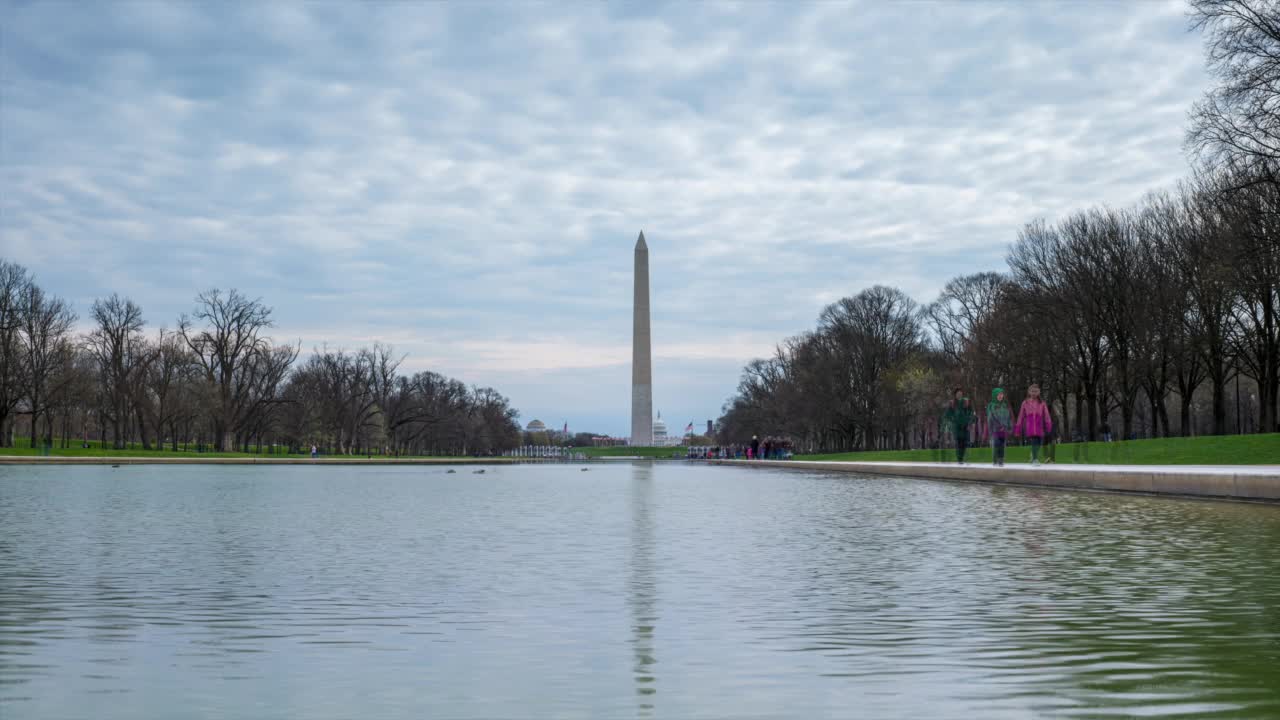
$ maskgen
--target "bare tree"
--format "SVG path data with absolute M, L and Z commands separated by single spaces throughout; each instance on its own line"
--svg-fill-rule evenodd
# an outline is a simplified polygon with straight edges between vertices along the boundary
M 46 294 L 39 286 L 32 282 L 27 284 L 22 296 L 20 332 L 26 356 L 27 401 L 31 417 L 30 436 L 31 448 L 38 446 L 39 420 L 49 409 L 51 395 L 57 390 L 49 385 L 64 375 L 63 367 L 72 360 L 70 332 L 76 318 L 66 301 Z M 51 420 L 48 432 L 49 442 L 53 442 Z
M 249 367 L 261 353 L 269 352 L 270 340 L 261 333 L 272 325 L 271 310 L 257 299 L 250 299 L 233 289 L 224 295 L 219 289 L 212 289 L 198 294 L 192 316 L 183 315 L 179 322 L 178 333 L 195 357 L 213 391 L 212 419 L 216 451 L 234 450 L 236 435 L 250 407 L 252 386 L 249 376 Z
M 1224 174 L 1218 185 L 1224 190 L 1205 199 L 1217 204 L 1227 229 L 1228 243 L 1223 249 L 1235 274 L 1231 283 L 1236 291 L 1236 309 L 1233 315 L 1232 350 L 1241 370 L 1257 383 L 1259 400 L 1259 428 L 1266 432 L 1277 432 L 1277 400 L 1280 395 L 1280 184 L 1247 183 L 1234 174 Z
M 372 388 L 377 404 L 382 416 L 382 424 L 391 453 L 399 454 L 404 450 L 406 442 L 416 439 L 429 425 L 439 421 L 426 401 L 430 395 L 423 391 L 423 376 L 408 378 L 398 375 L 398 369 L 405 356 L 397 357 L 391 347 L 376 343 L 369 352 Z
M 1135 217 L 1132 213 L 1108 208 L 1091 213 L 1093 225 L 1084 254 L 1090 257 L 1094 265 L 1093 272 L 1098 275 L 1102 326 L 1107 339 L 1110 384 L 1114 387 L 1122 420 L 1122 437 L 1127 438 L 1133 433 L 1135 410 L 1151 356 L 1145 342 L 1149 339 L 1144 330 L 1151 323 L 1148 300 L 1152 293 L 1150 268 L 1144 262 L 1149 256 L 1143 251 Z
M 247 365 L 243 382 L 248 387 L 243 418 L 237 438 L 246 451 L 251 441 L 256 440 L 260 447 L 263 443 L 267 432 L 272 428 L 277 412 L 284 405 L 280 394 L 289 372 L 299 353 L 299 346 L 278 345 L 267 347 L 255 354 Z
M 1190 334 L 1196 338 L 1195 346 L 1200 353 L 1212 391 L 1212 434 L 1221 435 L 1227 432 L 1226 387 L 1231 375 L 1229 352 L 1236 295 L 1230 258 L 1223 250 L 1230 246 L 1230 229 L 1220 208 L 1211 198 L 1219 191 L 1212 177 L 1202 177 L 1193 185 L 1185 186 L 1180 198 L 1184 208 L 1182 226 L 1171 249 L 1183 284 L 1187 288 L 1192 312 L 1187 317 Z
M 830 338 L 843 356 L 843 390 L 849 393 L 864 448 L 871 449 L 878 443 L 882 408 L 887 400 L 886 393 L 893 385 L 887 381 L 890 372 L 908 360 L 923 348 L 923 335 L 918 318 L 918 307 L 909 297 L 896 288 L 876 286 L 828 306 L 819 317 L 819 333 Z
M 996 272 L 986 272 L 955 278 L 947 282 L 936 301 L 925 307 L 925 317 L 936 338 L 939 348 L 955 363 L 963 366 L 973 361 L 975 357 L 973 342 L 978 336 L 978 328 L 991 320 L 996 310 L 1001 294 L 1006 291 L 1007 278 Z
M 176 332 L 169 332 L 162 328 L 154 344 L 154 359 L 150 364 L 144 382 L 139 384 L 139 404 L 146 423 L 150 424 L 155 433 L 157 449 L 163 448 L 166 436 L 169 440 L 171 449 L 177 451 L 179 435 L 178 428 L 185 415 L 193 412 L 194 385 L 200 382 L 194 358 L 189 349 Z
M 518 438 L 517 411 L 494 388 L 474 387 L 429 371 L 403 377 L 398 372 L 403 358 L 381 343 L 352 353 L 321 348 L 297 369 L 298 345 L 275 345 L 262 332 L 271 325 L 271 309 L 236 292 L 211 290 L 198 296 L 195 313 L 182 317 L 175 333 L 162 330 L 153 342 L 144 336 L 143 312 L 133 301 L 116 295 L 95 300 L 90 311 L 95 326 L 78 347 L 69 336 L 75 317 L 66 303 L 40 290 L 23 267 L 0 259 L 0 423 L 5 444 L 12 442 L 16 413 L 30 409 L 32 443 L 59 435 L 64 446 L 77 431 L 87 441 L 91 428 L 105 444 L 108 430 L 116 449 L 139 439 L 144 449 L 195 440 L 203 444 L 211 428 L 215 450 L 251 449 L 279 439 L 295 450 L 313 442 L 344 452 L 444 453 L 495 452 L 511 448 Z
M 135 384 L 141 381 L 147 365 L 146 341 L 140 332 L 145 324 L 140 307 L 128 299 L 114 294 L 108 298 L 95 300 L 90 311 L 97 327 L 87 337 L 87 344 L 96 361 L 103 391 L 103 414 L 112 427 L 113 447 L 119 449 L 125 446 L 127 428 L 132 414 Z
M 96 396 L 99 391 L 94 359 L 84 348 L 66 343 L 65 347 L 69 357 L 65 362 L 58 363 L 58 373 L 50 384 L 47 419 L 49 435 L 53 433 L 54 416 L 58 419 L 57 426 L 63 448 L 69 447 L 70 439 L 79 433 L 84 438 L 87 430 L 88 412 L 96 403 Z
M 1163 249 L 1167 243 L 1165 235 L 1171 208 L 1168 194 L 1151 194 L 1143 202 L 1134 222 L 1145 275 L 1144 296 L 1135 300 L 1142 305 L 1142 321 L 1137 328 L 1136 345 L 1139 355 L 1147 360 L 1142 365 L 1142 382 L 1149 404 L 1153 437 L 1173 435 L 1166 402 L 1174 381 L 1183 334 L 1184 318 L 1187 312 L 1187 295 L 1178 279 L 1176 269 Z
M 1238 303 L 1232 325 L 1226 329 L 1237 363 L 1258 383 L 1260 427 L 1280 430 L 1276 417 L 1280 383 L 1280 334 L 1277 330 L 1276 270 L 1280 253 L 1274 202 L 1268 198 L 1280 190 L 1280 3 L 1276 0 L 1192 0 L 1192 27 L 1206 32 L 1208 70 L 1219 81 L 1193 108 L 1187 146 L 1209 165 L 1200 181 L 1194 215 L 1197 233 L 1213 232 L 1213 241 L 1234 249 L 1236 255 L 1226 263 L 1237 275 Z M 1219 362 L 1206 360 L 1206 370 L 1213 385 L 1214 433 L 1225 432 L 1224 370 Z M 1211 344 L 1217 341 L 1213 313 L 1201 327 L 1210 333 L 1204 339 Z
M 519 413 L 509 406 L 509 400 L 492 388 L 484 387 L 474 387 L 469 394 L 468 438 L 463 450 L 476 454 L 491 454 L 512 447 L 519 432 L 519 426 L 516 420 Z
M 1209 161 L 1244 172 L 1236 177 L 1243 185 L 1259 182 L 1278 183 L 1276 168 L 1280 166 L 1280 67 L 1280 3 L 1275 0 L 1192 0 L 1192 27 L 1206 32 L 1208 69 L 1220 81 L 1193 107 L 1188 138 L 1190 148 Z
M 1057 362 L 1068 367 L 1079 388 L 1077 424 L 1089 438 L 1096 437 L 1100 403 L 1100 389 L 1107 369 L 1108 349 L 1105 333 L 1105 312 L 1101 302 L 1106 280 L 1099 271 L 1098 258 L 1080 254 L 1093 244 L 1094 224 L 1087 212 L 1070 214 L 1055 227 L 1038 220 L 1023 228 L 1008 258 L 1013 280 L 1024 302 L 1030 328 L 1040 340 L 1027 343 L 1032 355 L 1042 357 L 1048 354 L 1042 349 L 1062 343 L 1065 354 Z M 1053 377 L 1045 367 L 1046 376 L 1034 380 L 1043 383 Z
M 320 407 L 318 413 L 320 424 L 329 444 L 339 453 L 350 454 L 357 452 L 359 440 L 375 426 L 379 410 L 371 375 L 370 353 L 366 350 L 350 353 L 342 349 L 334 350 L 324 347 L 314 351 L 304 367 L 306 374 L 316 385 L 312 396 L 317 397 Z
M 353 353 L 325 348 L 317 349 L 291 376 L 281 392 L 282 403 L 279 424 L 291 448 L 314 444 L 346 454 L 384 450 L 393 454 L 434 454 L 493 453 L 513 447 L 519 435 L 518 415 L 505 398 L 490 388 L 468 388 L 463 383 L 432 372 L 420 372 L 406 378 L 396 372 L 401 361 L 388 346 L 379 345 Z
M 0 258 L 0 446 L 7 447 L 12 445 L 14 414 L 26 391 L 26 365 L 21 343 L 22 311 L 23 299 L 32 281 L 28 272 L 23 266 Z

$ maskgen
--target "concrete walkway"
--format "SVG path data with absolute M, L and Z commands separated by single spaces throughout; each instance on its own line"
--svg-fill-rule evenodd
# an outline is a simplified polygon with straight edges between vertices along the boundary
M 716 464 L 842 472 L 847 473 L 1052 487 L 1273 502 L 1280 502 L 1280 466 L 1111 465 L 1055 464 L 1048 465 L 1010 464 L 1003 466 L 943 463 L 820 461 L 772 461 L 712 460 Z

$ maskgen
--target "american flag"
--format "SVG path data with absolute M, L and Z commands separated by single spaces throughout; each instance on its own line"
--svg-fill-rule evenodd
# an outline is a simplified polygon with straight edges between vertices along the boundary
M 692 421 L 686 426 L 685 431 L 687 433 L 692 432 L 694 425 Z

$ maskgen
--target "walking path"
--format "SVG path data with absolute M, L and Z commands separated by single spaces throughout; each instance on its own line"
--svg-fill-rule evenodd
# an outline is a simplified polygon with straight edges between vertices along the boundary
M 819 461 L 777 461 L 713 460 L 714 464 L 727 464 L 950 480 L 1185 496 L 1194 496 L 1257 501 L 1280 502 L 1280 465 L 1205 466 L 1201 465 L 1050 465 L 1008 464 L 1002 467 L 938 463 Z

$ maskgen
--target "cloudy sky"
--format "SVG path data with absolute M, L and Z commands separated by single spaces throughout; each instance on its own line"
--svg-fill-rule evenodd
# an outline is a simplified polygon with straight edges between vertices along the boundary
M 1206 86 L 1201 37 L 1189 31 L 1182 2 L 693 3 L 372 2 L 268 2 L 3 2 L 0 39 L 0 255 L 27 265 L 45 287 L 71 300 L 83 317 L 94 298 L 117 291 L 141 303 L 152 329 L 172 324 L 200 289 L 235 287 L 274 306 L 277 339 L 355 348 L 380 340 L 407 354 L 406 370 L 430 369 L 500 389 L 530 419 L 625 435 L 629 426 L 631 247 L 643 228 L 652 254 L 655 405 L 674 426 L 714 418 L 737 383 L 738 368 L 783 337 L 811 327 L 824 304 L 879 282 L 896 285 L 925 302 L 953 275 L 1003 267 L 1004 252 L 1022 223 L 1095 203 L 1122 205 L 1187 173 L 1182 141 L 1187 109 Z

